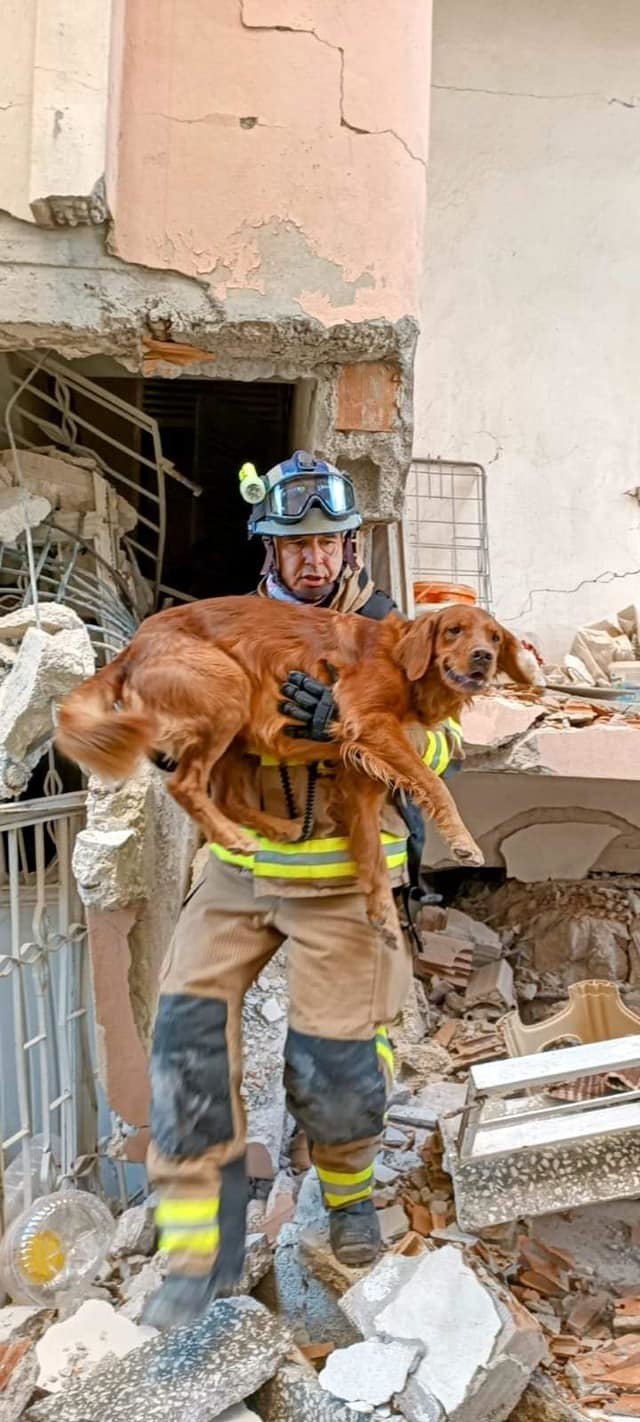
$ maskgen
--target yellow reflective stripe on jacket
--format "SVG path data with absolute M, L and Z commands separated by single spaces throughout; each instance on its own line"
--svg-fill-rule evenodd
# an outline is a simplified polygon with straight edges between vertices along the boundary
M 161 1253 L 172 1253 L 213 1254 L 218 1250 L 220 1235 L 218 1220 L 220 1204 L 218 1196 L 202 1199 L 167 1199 L 160 1202 L 155 1211 L 155 1221 L 160 1232 L 158 1246 Z
M 386 1027 L 380 1027 L 377 1031 L 375 1040 L 377 1053 L 382 1062 L 385 1064 L 392 1078 L 395 1071 L 395 1058 Z
M 347 837 L 319 838 L 292 844 L 269 841 L 245 828 L 245 833 L 253 836 L 261 846 L 254 854 L 244 855 L 226 849 L 214 842 L 209 847 L 219 860 L 251 870 L 257 877 L 306 880 L 357 877 L 358 872 Z M 381 842 L 387 866 L 390 870 L 403 867 L 407 861 L 406 839 L 382 832 Z
M 342 1207 L 370 1197 L 373 1186 L 373 1164 L 358 1172 L 344 1172 L 330 1171 L 318 1166 L 317 1171 L 321 1186 L 325 1203 L 330 1208 Z
M 462 745 L 462 731 L 459 723 L 452 718 L 448 718 L 443 724 L 444 729 L 426 731 L 426 744 L 422 759 L 425 764 L 438 775 L 442 775 L 449 765 L 454 751 L 460 752 Z

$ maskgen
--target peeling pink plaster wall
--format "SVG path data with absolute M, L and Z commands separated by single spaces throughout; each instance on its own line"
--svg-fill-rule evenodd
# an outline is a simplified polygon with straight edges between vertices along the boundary
M 111 155 L 109 204 L 114 218 L 112 249 L 121 258 L 153 268 L 170 268 L 205 280 L 227 317 L 308 315 L 327 323 L 381 318 L 393 321 L 418 314 L 425 196 L 431 21 L 429 0 L 256 0 L 130 0 L 125 10 L 117 152 Z

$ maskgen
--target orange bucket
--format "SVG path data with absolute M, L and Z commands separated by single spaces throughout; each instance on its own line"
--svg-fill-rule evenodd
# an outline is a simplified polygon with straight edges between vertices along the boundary
M 477 594 L 472 588 L 466 585 L 459 585 L 442 582 L 426 582 L 418 581 L 413 584 L 414 598 L 415 604 L 436 604 L 450 602 L 472 605 L 477 604 Z

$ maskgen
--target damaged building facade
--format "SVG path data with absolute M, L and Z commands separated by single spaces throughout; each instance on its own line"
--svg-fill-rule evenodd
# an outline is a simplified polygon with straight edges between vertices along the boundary
M 91 785 L 85 819 L 82 785 L 50 751 L 54 706 L 73 682 L 120 648 L 146 613 L 182 598 L 244 592 L 255 586 L 261 552 L 248 542 L 236 471 L 247 458 L 266 469 L 294 447 L 308 447 L 337 461 L 353 475 L 367 525 L 368 553 L 381 580 L 407 586 L 399 528 L 412 441 L 413 375 L 422 266 L 430 63 L 429 4 L 299 4 L 291 0 L 190 0 L 184 5 L 92 1 L 81 13 L 64 0 L 9 4 L 12 47 L 5 57 L 0 116 L 0 409 L 4 426 L 0 474 L 0 579 L 6 626 L 2 632 L 1 794 L 9 818 L 16 793 L 30 806 L 3 836 L 8 899 L 21 900 L 11 922 L 14 959 L 25 933 L 34 933 L 34 964 L 47 958 L 43 919 L 32 929 L 30 893 L 69 953 L 67 927 L 75 926 L 74 954 L 91 947 L 99 1067 L 110 1109 L 123 1124 L 122 1154 L 143 1159 L 148 1115 L 146 1057 L 159 967 L 188 878 L 198 839 L 151 767 L 117 793 Z M 0 1135 L 11 1158 L 46 1108 L 29 1086 L 35 1065 L 49 1058 L 33 1024 L 30 992 L 16 1039 L 17 1088 Z M 61 1015 L 54 976 L 52 1010 L 75 1080 L 49 1083 L 49 1098 L 73 1096 L 90 1089 L 89 1051 L 79 1035 L 89 997 L 70 1001 Z M 65 855 L 38 852 L 38 833 L 48 842 L 54 809 L 65 823 Z M 69 890 L 63 912 L 52 888 L 56 864 Z M 67 1166 L 81 1147 L 75 1128 L 61 1144 Z M 29 842 L 10 868 L 9 838 L 22 833 Z M 265 1102 L 274 1088 L 267 1080 L 256 1087 Z M 42 1044 L 22 1053 L 18 1037 Z M 34 710 L 34 685 L 46 686 Z

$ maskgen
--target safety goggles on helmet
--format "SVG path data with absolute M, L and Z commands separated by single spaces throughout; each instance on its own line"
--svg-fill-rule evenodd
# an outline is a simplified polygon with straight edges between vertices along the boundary
M 354 489 L 349 479 L 338 473 L 327 472 L 320 474 L 303 474 L 280 481 L 270 490 L 264 504 L 264 514 L 284 524 L 298 523 L 311 507 L 320 507 L 330 519 L 341 520 L 346 515 L 357 512 Z

